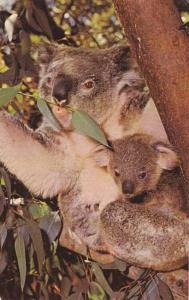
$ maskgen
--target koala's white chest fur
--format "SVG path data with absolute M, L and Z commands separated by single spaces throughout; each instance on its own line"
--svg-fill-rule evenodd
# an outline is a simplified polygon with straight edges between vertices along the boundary
M 88 204 L 93 205 L 97 204 L 99 205 L 99 209 L 101 210 L 109 203 L 113 201 L 119 197 L 119 191 L 118 187 L 114 181 L 113 177 L 105 170 L 102 168 L 96 166 L 91 160 L 85 162 L 85 165 L 79 177 L 79 185 L 82 191 L 81 196 L 81 201 L 86 204 L 86 199 Z

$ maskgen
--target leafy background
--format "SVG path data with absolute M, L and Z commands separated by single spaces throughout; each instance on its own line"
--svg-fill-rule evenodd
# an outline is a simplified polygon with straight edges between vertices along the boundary
M 150 270 L 143 270 L 137 269 L 117 260 L 114 265 L 101 266 L 58 245 L 58 236 L 62 227 L 62 221 L 55 199 L 50 199 L 45 202 L 41 199 L 37 199 L 13 176 L 1 167 L 0 172 L 1 185 L 0 190 L 0 297 L 7 300 L 22 299 L 88 299 L 93 300 L 120 299 L 174 299 L 163 275 Z M 122 29 L 114 11 L 111 0 L 61 0 L 57 1 L 51 0 L 17 0 L 0 0 L 0 83 L 2 88 L 0 92 L 0 106 L 4 105 L 4 109 L 13 115 L 17 115 L 34 129 L 40 125 L 41 115 L 37 105 L 38 91 L 37 87 L 38 81 L 37 51 L 39 43 L 48 40 L 77 47 L 81 46 L 102 48 L 110 46 L 122 40 L 124 36 Z M 188 10 L 188 1 L 175 1 L 181 11 Z M 183 21 L 187 24 L 180 29 L 187 30 L 188 12 L 182 12 Z M 180 282 L 182 297 L 177 299 L 187 299 L 184 295 L 186 282 Z M 9 86 L 14 86 L 11 90 Z

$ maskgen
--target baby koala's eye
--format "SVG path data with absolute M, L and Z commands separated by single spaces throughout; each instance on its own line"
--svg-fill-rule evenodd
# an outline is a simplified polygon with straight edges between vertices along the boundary
M 116 177 L 119 177 L 120 175 L 120 173 L 118 169 L 114 169 L 114 173 Z
M 94 80 L 90 79 L 86 80 L 86 81 L 82 83 L 82 88 L 87 89 L 85 90 L 90 90 L 94 88 L 95 84 Z
M 140 171 L 138 174 L 138 178 L 141 179 L 145 179 L 147 176 L 147 172 L 145 171 Z

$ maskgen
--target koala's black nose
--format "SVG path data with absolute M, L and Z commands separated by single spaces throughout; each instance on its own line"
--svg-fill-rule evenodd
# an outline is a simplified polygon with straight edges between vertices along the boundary
M 68 94 L 71 89 L 72 84 L 70 78 L 68 78 L 65 76 L 60 76 L 55 79 L 53 89 L 53 96 L 59 101 L 65 100 L 65 103 L 69 102 L 68 101 Z
M 134 191 L 134 185 L 132 181 L 126 180 L 122 183 L 122 192 L 125 194 L 132 194 Z

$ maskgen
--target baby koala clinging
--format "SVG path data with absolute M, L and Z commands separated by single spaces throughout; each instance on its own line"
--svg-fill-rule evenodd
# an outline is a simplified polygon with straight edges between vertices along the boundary
M 121 184 L 122 192 L 129 198 L 142 194 L 143 192 L 155 190 L 156 188 L 164 169 L 165 170 L 172 170 L 178 166 L 179 161 L 177 156 L 175 152 L 170 145 L 160 142 L 156 140 L 151 136 L 146 134 L 134 134 L 123 139 L 119 139 L 113 142 L 114 152 L 110 160 L 110 166 L 111 170 L 114 175 L 116 181 Z
M 169 215 L 173 215 L 179 218 L 187 217 L 181 212 L 185 206 L 185 196 L 181 181 L 182 179 L 179 175 L 179 169 L 175 167 L 179 167 L 179 160 L 176 153 L 170 144 L 156 140 L 153 136 L 145 134 L 134 134 L 118 140 L 114 141 L 113 144 L 114 151 L 109 159 L 110 172 L 114 175 L 115 180 L 119 186 L 126 198 L 127 199 L 134 203 L 143 204 L 148 207 L 162 212 Z

